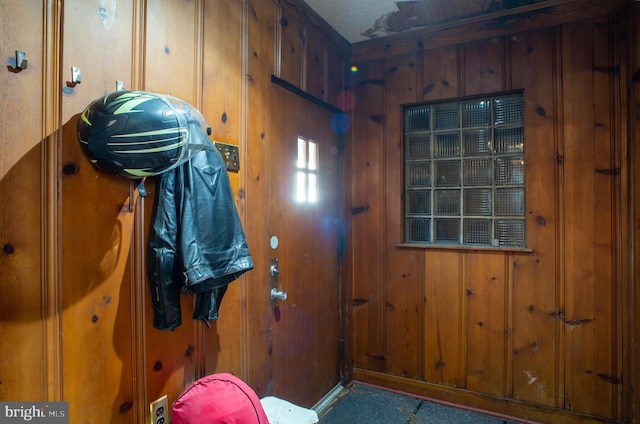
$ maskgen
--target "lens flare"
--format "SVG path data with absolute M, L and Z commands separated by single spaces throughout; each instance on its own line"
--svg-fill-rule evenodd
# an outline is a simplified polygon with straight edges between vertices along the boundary
M 351 121 L 348 115 L 343 113 L 338 113 L 333 115 L 331 119 L 331 127 L 333 131 L 339 134 L 343 134 L 348 131 L 351 125 Z
M 341 91 L 336 97 L 336 104 L 341 110 L 346 111 L 350 110 L 354 108 L 356 104 L 356 99 L 355 95 L 351 92 L 347 91 Z

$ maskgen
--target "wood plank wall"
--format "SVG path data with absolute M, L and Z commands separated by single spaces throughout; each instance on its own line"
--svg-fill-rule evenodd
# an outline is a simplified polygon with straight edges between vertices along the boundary
M 351 212 L 348 298 L 354 379 L 434 398 L 544 422 L 633 421 L 628 331 L 630 310 L 627 303 L 635 279 L 627 273 L 630 257 L 627 91 L 630 79 L 627 55 L 629 21 L 622 11 L 625 2 L 577 1 L 537 13 L 387 40 L 354 44 L 352 58 L 357 69 L 352 84 L 357 99 L 350 152 Z M 402 198 L 403 185 L 401 105 L 511 90 L 525 91 L 526 239 L 531 252 L 403 247 Z
M 631 292 L 628 298 L 628 304 L 633 314 L 629 314 L 629 326 L 630 360 L 626 370 L 631 382 L 640 381 L 640 329 L 640 316 L 637 312 L 640 308 L 640 291 L 637 283 L 636 270 L 640 269 L 640 253 L 636 247 L 640 241 L 638 229 L 640 220 L 640 186 L 635 182 L 640 174 L 640 158 L 638 154 L 638 142 L 640 138 L 640 49 L 632 44 L 629 48 L 630 55 L 629 59 L 631 82 L 631 92 L 629 106 L 629 141 L 630 185 L 630 223 L 631 257 L 629 267 L 630 281 L 633 281 Z M 640 27 L 634 23 L 640 21 L 640 3 L 636 2 L 631 5 L 627 20 L 630 30 L 630 40 L 640 40 Z M 634 417 L 640 416 L 640 393 L 630 387 L 625 387 L 624 395 L 631 400 L 630 404 L 626 405 L 625 410 L 629 411 L 628 415 Z
M 222 306 L 221 319 L 209 329 L 191 319 L 193 298 L 182 296 L 183 325 L 171 333 L 153 329 L 144 259 L 147 232 L 155 195 L 155 180 L 147 180 L 148 197 L 141 199 L 130 181 L 95 170 L 81 153 L 75 132 L 79 114 L 91 101 L 115 89 L 118 80 L 127 88 L 173 94 L 201 109 L 212 128 L 212 139 L 240 146 L 241 172 L 229 174 L 256 268 L 269 270 L 268 233 L 264 216 L 268 193 L 260 182 L 269 160 L 271 75 L 278 71 L 281 77 L 326 102 L 335 104 L 335 93 L 342 91 L 349 47 L 298 3 L 260 0 L 218 2 L 201 0 L 125 0 L 114 2 L 11 0 L 0 3 L 2 55 L 6 64 L 0 73 L 3 106 L 0 110 L 0 358 L 0 401 L 68 401 L 71 422 L 100 423 L 148 422 L 149 402 L 166 393 L 172 403 L 188 384 L 204 374 L 229 371 L 248 381 L 262 396 L 270 394 L 269 353 L 270 303 L 267 297 L 254 295 L 253 288 L 270 282 L 259 274 L 250 272 L 231 285 Z M 297 28 L 298 56 L 292 61 L 279 51 L 288 28 Z M 15 70 L 14 50 L 27 52 L 28 69 Z M 80 68 L 82 82 L 69 84 L 72 66 Z M 286 13 L 289 27 L 279 17 Z
M 359 66 L 352 87 L 358 101 L 345 153 L 350 159 L 348 260 L 344 275 L 347 304 L 344 376 L 422 395 L 545 422 L 634 421 L 640 403 L 632 385 L 638 378 L 638 291 L 631 286 L 638 255 L 630 259 L 628 244 L 637 237 L 626 210 L 638 221 L 635 190 L 637 121 L 627 123 L 627 112 L 639 109 L 637 81 L 632 85 L 635 102 L 626 105 L 630 74 L 638 70 L 638 6 L 634 2 L 577 0 L 548 12 L 502 22 L 480 22 L 467 27 L 354 46 L 353 61 Z M 212 125 L 214 139 L 240 146 L 241 172 L 230 176 L 257 270 L 269 268 L 264 212 L 268 203 L 270 115 L 271 74 L 333 105 L 344 86 L 349 49 L 296 0 L 255 0 L 221 3 L 202 0 L 131 0 L 118 2 L 114 21 L 88 1 L 11 0 L 0 3 L 1 47 L 8 68 L 0 73 L 3 103 L 0 122 L 0 400 L 68 400 L 76 422 L 147 422 L 148 402 L 167 392 L 172 402 L 188 383 L 205 374 L 227 370 L 245 378 L 260 395 L 270 394 L 270 308 L 258 294 L 268 282 L 252 271 L 230 287 L 219 320 L 209 331 L 190 321 L 191 299 L 183 299 L 183 326 L 171 334 L 152 329 L 144 266 L 145 236 L 153 202 L 154 181 L 147 182 L 149 197 L 139 199 L 130 183 L 92 169 L 77 149 L 75 129 L 78 113 L 93 99 L 115 89 L 116 79 L 129 88 L 169 92 L 198 106 Z M 526 100 L 528 243 L 532 253 L 401 249 L 401 104 L 523 88 Z M 28 69 L 19 72 L 12 68 L 14 49 L 28 52 Z M 81 68 L 83 83 L 68 88 L 71 65 Z M 622 4 L 632 3 L 633 14 L 617 14 Z

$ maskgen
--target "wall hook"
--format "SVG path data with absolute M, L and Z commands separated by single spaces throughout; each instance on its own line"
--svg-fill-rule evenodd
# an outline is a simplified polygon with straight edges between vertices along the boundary
M 10 72 L 16 73 L 20 72 L 25 69 L 27 69 L 28 63 L 26 56 L 26 52 L 17 50 L 15 52 L 15 59 L 16 63 L 15 67 L 8 65 L 7 68 Z
M 82 77 L 80 73 L 80 69 L 72 66 L 71 71 L 71 81 L 67 81 L 66 84 L 69 87 L 74 87 L 78 84 L 82 82 Z

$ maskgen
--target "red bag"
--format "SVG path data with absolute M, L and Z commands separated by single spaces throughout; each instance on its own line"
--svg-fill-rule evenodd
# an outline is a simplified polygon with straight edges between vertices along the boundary
M 238 378 L 228 373 L 221 373 L 204 377 L 191 384 L 178 398 L 173 404 L 172 413 L 172 424 L 269 424 L 268 420 L 257 395 L 248 385 Z

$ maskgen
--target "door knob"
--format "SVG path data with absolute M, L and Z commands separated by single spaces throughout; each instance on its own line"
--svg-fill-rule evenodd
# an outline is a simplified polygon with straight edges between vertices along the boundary
M 280 291 L 276 289 L 278 288 L 272 288 L 271 291 L 271 301 L 285 301 L 287 297 L 287 295 L 286 291 Z

